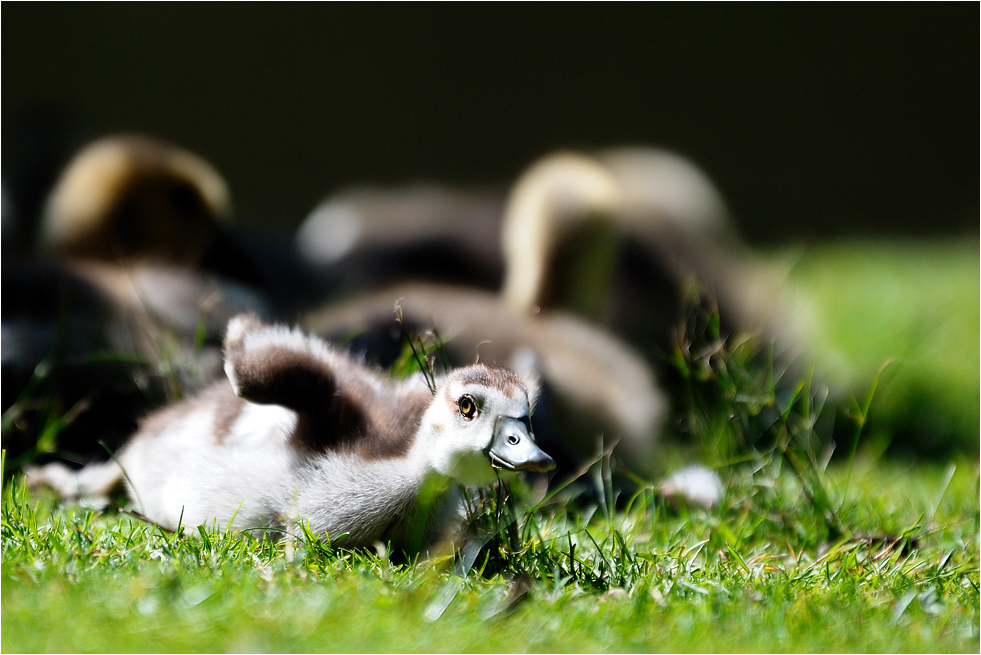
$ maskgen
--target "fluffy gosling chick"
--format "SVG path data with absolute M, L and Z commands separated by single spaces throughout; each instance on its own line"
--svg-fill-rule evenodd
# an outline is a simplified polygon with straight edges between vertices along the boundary
M 258 282 L 252 264 L 228 229 L 232 219 L 231 195 L 221 174 L 205 160 L 190 152 L 156 139 L 138 135 L 113 135 L 94 141 L 81 150 L 66 167 L 47 200 L 40 227 L 39 248 L 42 253 L 60 258 L 96 260 L 115 262 L 152 261 L 214 272 L 248 283 Z
M 441 535 L 453 513 L 452 492 L 438 502 L 424 507 L 416 501 L 428 481 L 477 485 L 493 482 L 496 469 L 547 471 L 555 464 L 536 444 L 529 421 L 535 395 L 509 370 L 484 366 L 464 367 L 436 380 L 434 393 L 419 376 L 399 382 L 363 366 L 319 339 L 282 326 L 266 326 L 248 314 L 230 320 L 225 339 L 225 371 L 228 378 L 199 396 L 152 416 L 113 461 L 71 473 L 56 464 L 29 472 L 29 481 L 55 487 L 63 496 L 105 494 L 125 476 L 129 497 L 146 517 L 168 528 L 212 522 L 238 529 L 290 526 L 294 519 L 307 520 L 314 533 L 340 540 L 346 546 L 362 546 L 389 541 L 396 550 L 412 550 L 419 526 L 424 526 L 426 544 Z

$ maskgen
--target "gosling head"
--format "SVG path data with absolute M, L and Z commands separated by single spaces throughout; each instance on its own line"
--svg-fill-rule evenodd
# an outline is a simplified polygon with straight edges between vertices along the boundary
M 467 484 L 483 484 L 493 481 L 497 471 L 530 471 L 545 472 L 555 467 L 553 459 L 538 447 L 530 423 L 534 392 L 513 373 L 505 369 L 476 365 L 455 370 L 441 381 L 423 424 L 429 433 L 426 437 L 428 456 L 432 465 L 439 473 Z

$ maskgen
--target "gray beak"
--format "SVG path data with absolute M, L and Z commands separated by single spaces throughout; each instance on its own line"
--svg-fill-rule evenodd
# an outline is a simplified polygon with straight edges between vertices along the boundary
M 516 471 L 527 470 L 541 472 L 549 471 L 555 467 L 555 462 L 550 456 L 540 449 L 536 443 L 527 418 L 523 419 L 500 417 L 497 421 L 493 438 L 488 451 L 488 455 L 494 468 Z

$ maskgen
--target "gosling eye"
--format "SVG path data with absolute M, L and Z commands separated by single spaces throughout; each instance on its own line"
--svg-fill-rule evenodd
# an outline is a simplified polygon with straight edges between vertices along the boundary
M 464 419 L 471 420 L 477 415 L 477 407 L 473 398 L 469 395 L 464 395 L 458 400 L 459 410 Z

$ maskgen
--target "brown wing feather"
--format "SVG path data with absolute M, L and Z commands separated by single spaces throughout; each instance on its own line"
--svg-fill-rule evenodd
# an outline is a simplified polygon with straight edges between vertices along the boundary
M 281 405 L 298 413 L 298 424 L 292 436 L 297 445 L 317 452 L 342 448 L 355 451 L 370 459 L 393 457 L 406 453 L 418 428 L 425 406 L 417 394 L 403 393 L 372 371 L 334 350 L 318 339 L 282 327 L 263 325 L 254 315 L 243 315 L 230 321 L 225 343 L 226 371 L 238 396 L 255 403 Z

